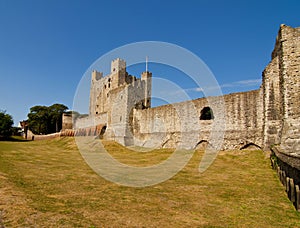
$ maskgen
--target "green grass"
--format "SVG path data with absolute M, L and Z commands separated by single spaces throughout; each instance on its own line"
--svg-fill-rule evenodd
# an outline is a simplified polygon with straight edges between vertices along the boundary
M 197 171 L 203 152 L 197 151 L 186 167 L 170 180 L 154 186 L 142 188 L 134 188 L 121 186 L 107 181 L 93 172 L 82 158 L 72 137 L 51 140 L 23 142 L 0 142 L 0 228 L 2 223 L 8 227 L 118 227 L 122 226 L 141 227 L 300 227 L 300 213 L 296 211 L 287 198 L 284 190 L 264 153 L 260 151 L 233 151 L 221 152 L 210 168 L 202 174 Z M 138 153 L 112 142 L 104 141 L 104 145 L 113 156 L 124 163 L 139 166 L 143 166 L 155 164 L 167 158 L 173 151 L 168 149 L 159 150 L 149 153 Z

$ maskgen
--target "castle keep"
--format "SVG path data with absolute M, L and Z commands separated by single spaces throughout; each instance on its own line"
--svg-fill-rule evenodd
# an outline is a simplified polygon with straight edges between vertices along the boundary
M 179 145 L 185 148 L 194 148 L 212 144 L 210 137 L 213 123 L 222 117 L 225 122 L 224 139 L 221 149 L 239 149 L 254 146 L 264 149 L 268 149 L 273 145 L 280 145 L 281 149 L 288 153 L 300 155 L 300 41 L 300 28 L 294 28 L 281 24 L 272 55 L 272 59 L 262 74 L 262 85 L 258 90 L 236 93 L 210 98 L 215 105 L 222 99 L 225 105 L 225 113 L 218 115 L 217 104 L 212 107 L 205 97 L 194 100 L 151 108 L 151 90 L 152 74 L 148 72 L 143 72 L 140 79 L 126 73 L 126 62 L 120 58 L 112 61 L 110 74 L 104 77 L 102 73 L 93 70 L 91 82 L 89 116 L 82 118 L 77 118 L 73 125 L 73 129 L 87 129 L 84 134 L 94 134 L 94 132 L 100 132 L 103 138 L 116 141 L 126 146 L 131 145 L 150 147 L 175 147 Z M 185 124 L 184 130 L 187 137 L 182 138 L 182 120 L 180 116 L 184 116 Z M 190 110 L 190 106 L 196 107 L 197 115 L 193 114 Z M 69 120 L 65 115 L 64 123 L 67 124 Z
M 152 74 L 149 72 L 142 73 L 140 80 L 134 76 L 130 75 L 126 72 L 126 64 L 124 60 L 118 58 L 111 62 L 111 73 L 104 78 L 102 73 L 95 71 L 92 72 L 92 78 L 91 82 L 89 115 L 88 119 L 91 119 L 95 121 L 93 125 L 101 124 L 107 127 L 105 134 L 106 138 L 115 140 L 124 145 L 134 145 L 130 124 L 129 126 L 129 121 L 132 117 L 133 113 L 133 109 L 146 109 L 151 107 L 151 80 Z

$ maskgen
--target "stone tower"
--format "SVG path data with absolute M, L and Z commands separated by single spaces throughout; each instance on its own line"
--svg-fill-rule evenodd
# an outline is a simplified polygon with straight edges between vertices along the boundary
M 95 71 L 92 72 L 91 86 L 90 91 L 90 99 L 89 116 L 94 119 L 90 125 L 102 124 L 107 126 L 105 138 L 115 140 L 124 145 L 133 145 L 132 125 L 131 127 L 133 109 L 145 109 L 151 107 L 151 97 L 152 73 L 148 72 L 143 72 L 140 79 L 126 73 L 126 62 L 119 57 L 111 62 L 111 73 L 103 78 L 103 73 Z
M 300 102 L 300 28 L 293 28 L 285 25 L 281 25 L 279 31 L 276 41 L 275 47 L 272 53 L 272 60 L 263 72 L 263 82 L 262 86 L 263 90 L 264 112 L 264 124 L 263 126 L 264 148 L 269 148 L 269 146 L 281 144 L 285 151 L 300 151 L 300 108 L 299 110 Z
M 151 73 L 147 71 L 145 72 L 143 72 L 141 76 L 142 81 L 144 81 L 145 87 L 145 93 L 144 98 L 145 96 L 144 103 L 144 107 L 146 108 L 150 108 L 151 106 L 151 97 L 152 81 L 152 73 Z
M 96 105 L 97 91 L 99 92 L 100 88 L 101 88 L 100 84 L 101 80 L 103 77 L 103 73 L 99 72 L 98 72 L 95 70 L 93 70 L 92 73 L 91 83 L 90 92 L 90 102 L 89 111 L 89 115 L 93 116 L 95 115 L 97 111 L 95 109 Z
M 292 153 L 296 153 L 300 154 L 300 85 L 300 28 L 294 28 L 285 25 L 281 25 L 277 40 L 278 51 L 275 48 L 275 56 L 276 54 L 276 50 L 280 60 L 279 64 L 280 66 L 280 77 L 281 91 L 283 103 L 283 123 L 282 128 L 281 147 L 286 151 Z

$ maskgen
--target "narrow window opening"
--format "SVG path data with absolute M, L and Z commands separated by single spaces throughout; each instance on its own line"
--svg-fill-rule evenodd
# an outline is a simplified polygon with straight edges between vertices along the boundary
M 204 107 L 201 112 L 200 116 L 200 120 L 209 120 L 214 119 L 213 112 L 211 108 L 209 107 Z

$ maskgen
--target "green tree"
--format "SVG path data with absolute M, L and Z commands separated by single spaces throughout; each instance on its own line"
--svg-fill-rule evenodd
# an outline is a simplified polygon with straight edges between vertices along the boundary
M 62 104 L 54 104 L 48 107 L 46 106 L 39 106 L 41 105 L 31 107 L 30 109 L 30 113 L 28 115 L 28 121 L 29 129 L 35 134 L 48 134 L 60 131 L 62 127 L 62 116 L 64 112 L 68 109 L 68 107 Z
M 49 122 L 49 117 L 48 108 L 47 106 L 43 106 L 37 105 L 39 106 L 34 106 L 30 108 L 30 112 L 28 115 L 28 121 L 29 129 L 35 134 L 48 134 Z
M 4 111 L 0 111 L 0 136 L 3 137 L 7 137 L 11 135 L 12 131 L 11 131 L 13 123 L 13 119 L 11 115 L 5 113 L 7 112 Z
M 49 108 L 48 107 L 52 122 L 51 120 L 52 127 L 53 126 L 55 126 L 55 132 L 59 132 L 62 128 L 62 116 L 64 112 L 68 109 L 68 107 L 62 104 L 53 104 Z
M 11 130 L 12 135 L 15 136 L 21 136 L 22 129 L 19 127 L 12 127 Z

